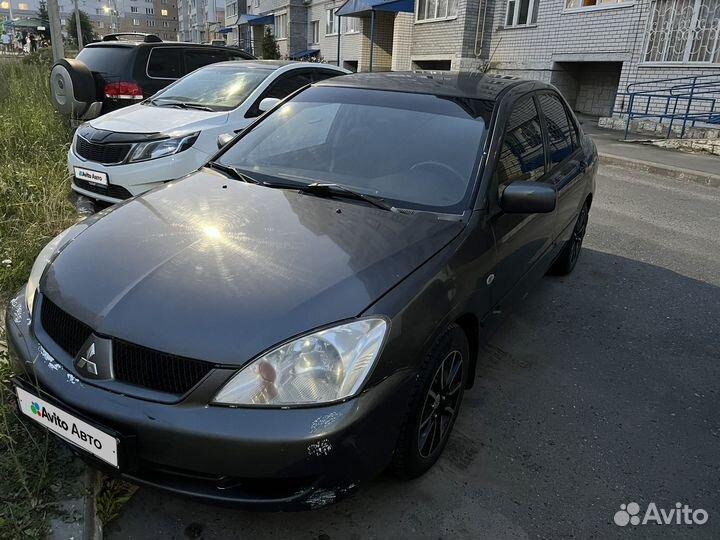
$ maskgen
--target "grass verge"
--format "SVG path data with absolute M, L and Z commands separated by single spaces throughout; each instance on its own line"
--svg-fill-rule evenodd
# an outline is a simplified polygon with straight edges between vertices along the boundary
M 47 65 L 7 61 L 0 64 L 0 305 L 2 314 L 10 298 L 25 283 L 36 254 L 54 236 L 77 220 L 78 215 L 70 199 L 69 180 L 65 166 L 72 130 L 54 110 L 49 99 L 48 79 L 49 69 Z M 0 480 L 0 538 L 40 538 L 45 536 L 54 501 L 63 494 L 66 484 L 63 478 L 75 473 L 67 453 L 59 451 L 52 436 L 20 420 L 16 409 L 14 393 L 10 387 L 4 324 L 0 324 Z

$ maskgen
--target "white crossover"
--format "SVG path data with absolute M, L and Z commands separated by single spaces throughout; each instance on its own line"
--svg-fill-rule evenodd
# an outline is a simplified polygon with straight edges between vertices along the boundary
M 209 65 L 192 72 L 141 103 L 106 114 L 78 127 L 68 154 L 68 168 L 72 178 L 72 190 L 91 198 L 114 203 L 142 193 L 164 182 L 182 177 L 198 169 L 217 152 L 219 143 L 244 129 L 276 101 L 311 83 L 347 73 L 345 69 L 331 65 L 305 62 L 256 61 L 233 61 Z

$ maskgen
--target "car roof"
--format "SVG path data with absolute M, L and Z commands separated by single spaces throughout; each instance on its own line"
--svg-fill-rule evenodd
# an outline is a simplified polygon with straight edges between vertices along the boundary
M 90 48 L 101 47 L 151 47 L 180 46 L 190 48 L 203 48 L 217 50 L 227 50 L 247 53 L 244 50 L 232 47 L 222 46 L 216 46 L 209 44 L 202 44 L 174 41 L 159 41 L 145 42 L 141 40 L 119 40 L 117 41 L 101 41 L 90 43 L 85 46 Z
M 539 87 L 553 88 L 551 86 L 537 81 L 529 81 L 514 77 L 472 72 L 416 71 L 412 72 L 394 72 L 362 73 L 352 74 L 326 80 L 315 84 L 319 86 L 326 86 L 345 87 L 437 95 L 444 96 L 495 101 L 505 90 L 529 82 L 535 83 Z
M 282 60 L 256 60 L 233 60 L 216 63 L 208 65 L 207 67 L 214 66 L 237 67 L 241 66 L 262 69 L 277 69 L 289 66 L 296 67 L 328 68 L 334 70 L 346 72 L 344 69 L 331 64 L 325 64 L 314 62 L 309 62 Z

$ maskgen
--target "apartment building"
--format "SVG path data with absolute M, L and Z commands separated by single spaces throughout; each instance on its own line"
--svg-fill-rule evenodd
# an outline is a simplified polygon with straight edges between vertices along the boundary
M 224 35 L 220 32 L 225 26 L 225 0 L 176 0 L 178 12 L 178 40 L 186 42 L 203 43 L 218 39 L 224 39 Z
M 613 108 L 621 112 L 626 104 L 623 95 L 629 84 L 679 77 L 720 74 L 720 0 L 248 0 L 245 14 L 233 19 L 233 41 L 261 53 L 259 37 L 268 24 L 272 29 L 282 55 L 289 58 L 315 58 L 361 71 L 373 71 L 420 69 L 464 71 L 481 70 L 548 81 L 557 85 L 577 111 L 595 115 L 607 115 Z
M 579 112 L 602 116 L 608 115 L 615 105 L 615 112 L 623 111 L 627 105 L 627 85 L 638 83 L 635 88 L 665 88 L 669 83 L 649 83 L 664 79 L 716 74 L 720 76 L 720 0 L 496 0 L 489 2 L 483 52 L 493 72 L 549 81 L 559 87 L 573 108 Z M 663 100 L 655 99 L 650 107 L 662 106 Z

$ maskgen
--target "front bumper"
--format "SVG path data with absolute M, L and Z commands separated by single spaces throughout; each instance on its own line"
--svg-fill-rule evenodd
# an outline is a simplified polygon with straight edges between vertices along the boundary
M 71 147 L 68 153 L 67 165 L 70 176 L 74 178 L 74 167 L 79 167 L 108 174 L 110 185 L 122 188 L 131 196 L 137 196 L 165 182 L 180 178 L 197 170 L 209 160 L 209 155 L 195 148 L 190 148 L 180 153 L 152 160 L 110 166 L 85 160 L 76 155 Z M 113 203 L 122 202 L 123 198 L 117 196 L 116 190 L 100 185 L 95 186 L 92 190 L 78 186 L 73 178 L 72 189 L 81 194 L 91 198 Z
M 117 394 L 80 381 L 55 360 L 35 338 L 22 294 L 11 301 L 6 317 L 10 357 L 19 384 L 96 426 L 117 434 L 120 440 L 120 469 L 115 469 L 76 449 L 82 457 L 97 467 L 131 481 L 202 499 L 273 510 L 294 510 L 320 507 L 334 502 L 386 468 L 390 461 L 406 404 L 408 377 L 402 373 L 397 373 L 355 398 L 343 403 L 328 406 L 286 409 L 232 408 L 183 401 L 173 404 L 153 402 Z

